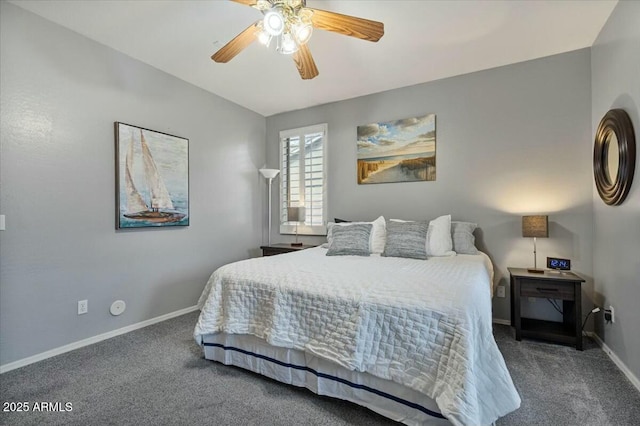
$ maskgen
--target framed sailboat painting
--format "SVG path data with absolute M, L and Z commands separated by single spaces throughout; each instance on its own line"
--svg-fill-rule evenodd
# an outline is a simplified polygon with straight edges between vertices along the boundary
M 188 139 L 119 122 L 115 122 L 116 156 L 116 229 L 151 227 L 189 226 L 189 160 Z

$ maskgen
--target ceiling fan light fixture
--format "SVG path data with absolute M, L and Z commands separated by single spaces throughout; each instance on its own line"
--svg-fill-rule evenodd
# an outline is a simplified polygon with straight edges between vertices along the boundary
M 294 53 L 298 50 L 298 46 L 295 39 L 289 32 L 282 34 L 278 41 L 277 51 L 282 54 L 288 55 Z
M 256 28 L 255 35 L 259 43 L 267 47 L 269 47 L 271 41 L 273 37 L 269 33 L 265 31 L 263 22 L 259 22 L 256 24 Z
M 295 26 L 294 32 L 296 40 L 297 40 L 298 44 L 306 44 L 310 40 L 312 33 L 312 25 L 302 23 Z
M 263 20 L 263 24 L 264 30 L 272 36 L 278 36 L 283 33 L 285 26 L 285 19 L 282 13 L 280 8 L 275 8 L 267 12 L 266 12 Z
M 263 30 L 257 33 L 258 42 L 267 47 L 269 46 L 272 39 L 272 36 L 265 31 Z

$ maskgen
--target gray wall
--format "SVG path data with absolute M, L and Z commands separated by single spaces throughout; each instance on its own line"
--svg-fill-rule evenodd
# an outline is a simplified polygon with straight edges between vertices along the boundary
M 532 262 L 531 241 L 520 237 L 520 215 L 547 212 L 551 222 L 550 238 L 538 241 L 539 265 L 546 256 L 569 257 L 587 281 L 582 297 L 585 310 L 594 303 L 615 305 L 616 325 L 597 324 L 596 330 L 636 376 L 640 376 L 640 314 L 633 303 L 640 299 L 640 225 L 640 189 L 637 178 L 625 205 L 607 208 L 600 200 L 592 184 L 591 153 L 594 130 L 603 114 L 610 108 L 622 107 L 630 114 L 636 130 L 640 128 L 639 32 L 640 4 L 620 1 L 593 48 L 269 117 L 264 118 L 7 3 L 0 2 L 0 213 L 7 215 L 7 231 L 0 232 L 0 365 L 60 346 L 193 305 L 212 270 L 225 263 L 257 254 L 257 246 L 267 239 L 261 235 L 266 185 L 255 169 L 278 166 L 278 131 L 323 122 L 329 123 L 329 216 L 371 220 L 380 214 L 400 218 L 430 218 L 450 212 L 455 219 L 479 222 L 479 245 L 493 258 L 498 283 L 508 285 L 506 266 L 529 266 Z M 114 231 L 113 121 L 121 121 L 190 138 L 191 227 L 178 229 L 119 232 Z M 356 185 L 356 125 L 430 113 L 437 113 L 438 178 L 436 182 L 371 185 Z M 524 307 L 531 315 L 553 319 L 556 314 L 544 302 Z M 108 305 L 120 297 L 129 303 L 124 316 L 109 316 Z M 508 319 L 509 298 L 494 300 L 494 318 Z M 277 233 L 277 180 L 274 184 L 273 242 L 293 239 Z M 89 314 L 77 316 L 76 302 L 89 298 Z M 322 238 L 302 237 L 306 241 L 321 242 Z
M 568 257 L 573 260 L 574 269 L 586 278 L 584 305 L 589 307 L 592 282 L 592 198 L 591 173 L 590 50 L 583 50 L 306 109 L 267 117 L 267 160 L 270 167 L 278 167 L 278 134 L 280 130 L 326 122 L 328 126 L 328 188 L 329 216 L 358 220 L 373 219 L 381 214 L 388 218 L 425 219 L 448 213 L 456 220 L 476 221 L 481 228 L 480 245 L 492 258 L 500 284 L 508 284 L 507 266 L 531 266 L 533 262 L 532 241 L 521 237 L 521 214 L 542 213 L 550 215 L 550 238 L 538 240 L 538 265 L 548 256 Z M 418 116 L 427 113 L 437 113 L 437 181 L 429 182 L 359 185 L 356 181 L 356 127 L 361 124 Z M 557 315 L 546 301 L 538 301 L 525 308 L 530 315 L 557 320 Z M 509 320 L 509 297 L 494 300 L 494 318 Z M 291 237 L 277 234 L 277 194 L 274 194 L 273 241 L 288 241 Z M 302 237 L 306 241 L 322 241 L 313 237 Z
M 256 170 L 265 163 L 265 118 L 175 78 L 3 1 L 0 7 L 1 119 L 1 212 L 7 216 L 7 230 L 0 233 L 0 365 L 80 340 L 194 305 L 211 272 L 220 265 L 256 254 L 262 239 L 262 210 L 267 188 Z M 116 232 L 114 228 L 114 121 L 121 121 L 190 139 L 190 193 L 191 225 L 187 228 Z M 127 301 L 126 313 L 113 318 L 107 310 L 115 298 Z M 77 316 L 77 300 L 89 299 L 89 314 Z
M 620 1 L 592 47 L 592 141 L 600 120 L 609 109 L 622 108 L 629 114 L 635 131 L 637 153 L 635 178 L 627 199 L 622 205 L 614 207 L 604 205 L 593 185 L 595 294 L 597 301 L 606 306 L 612 305 L 615 309 L 617 323 L 608 325 L 597 322 L 596 331 L 617 356 L 626 364 L 636 377 L 640 379 L 640 310 L 637 305 L 640 300 L 640 177 L 640 55 L 640 2 Z

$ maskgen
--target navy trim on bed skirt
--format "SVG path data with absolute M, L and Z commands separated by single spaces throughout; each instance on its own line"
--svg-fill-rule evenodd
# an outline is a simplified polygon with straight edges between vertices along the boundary
M 264 355 L 258 354 L 238 348 L 215 343 L 202 342 L 204 346 L 218 347 L 222 349 L 235 351 L 271 362 L 289 368 L 310 372 L 318 377 L 331 380 L 336 381 L 354 388 L 364 390 L 407 406 L 418 410 L 426 414 L 436 418 L 447 419 L 442 414 L 435 412 L 415 403 L 403 399 L 379 390 L 360 384 L 354 383 L 344 379 L 319 372 L 307 366 L 301 366 L 283 362 L 273 358 L 268 357 Z

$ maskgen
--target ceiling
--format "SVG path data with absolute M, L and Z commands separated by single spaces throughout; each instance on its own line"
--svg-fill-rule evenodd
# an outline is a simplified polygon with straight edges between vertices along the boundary
M 14 4 L 206 90 L 266 116 L 523 61 L 591 46 L 616 4 L 617 0 L 593 1 L 459 1 L 307 0 L 307 6 L 380 21 L 385 24 L 385 34 L 378 44 L 319 30 L 315 30 L 309 45 L 320 73 L 314 80 L 301 80 L 292 58 L 254 43 L 227 64 L 214 63 L 210 58 L 213 53 L 263 15 L 257 10 L 231 1 L 149 0 L 87 0 L 10 0 Z

